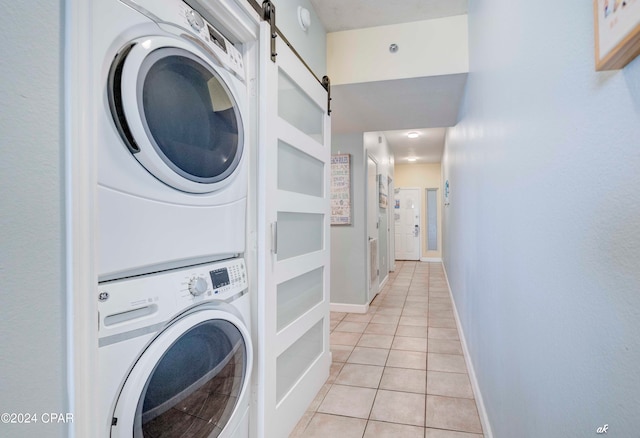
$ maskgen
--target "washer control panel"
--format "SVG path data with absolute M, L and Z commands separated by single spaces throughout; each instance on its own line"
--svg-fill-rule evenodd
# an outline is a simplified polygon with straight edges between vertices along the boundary
M 183 271 L 183 280 L 181 284 L 181 299 L 193 300 L 201 296 L 203 299 L 212 298 L 224 300 L 247 288 L 248 286 L 246 270 L 244 259 L 238 258 L 213 264 L 194 266 L 191 270 Z
M 244 258 L 235 258 L 211 263 L 197 265 L 129 278 L 99 283 L 97 294 L 100 323 L 99 333 L 101 337 L 168 320 L 184 309 L 203 302 L 217 300 L 230 302 L 249 287 Z

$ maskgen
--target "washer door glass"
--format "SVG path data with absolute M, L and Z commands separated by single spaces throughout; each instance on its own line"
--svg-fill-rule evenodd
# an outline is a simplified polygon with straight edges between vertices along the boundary
M 152 52 L 141 65 L 138 77 L 138 106 L 142 112 L 142 120 L 153 147 L 167 165 L 178 174 L 189 180 L 201 183 L 215 183 L 228 177 L 238 165 L 242 152 L 242 128 L 237 106 L 229 89 L 214 69 L 194 54 L 179 48 L 161 48 Z
M 215 319 L 197 324 L 180 336 L 164 354 L 149 376 L 139 399 L 134 419 L 133 437 L 218 437 L 234 412 L 243 384 L 247 363 L 246 347 L 242 334 L 235 325 L 228 321 Z

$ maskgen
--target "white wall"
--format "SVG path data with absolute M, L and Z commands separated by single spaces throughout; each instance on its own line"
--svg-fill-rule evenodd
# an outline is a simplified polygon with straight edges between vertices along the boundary
M 331 74 L 332 85 L 345 84 L 464 73 L 468 71 L 467 15 L 457 16 L 400 24 L 327 33 L 327 67 Z M 395 53 L 391 53 L 388 48 L 394 42 L 400 49 Z
M 576 0 L 549 3 L 489 0 L 469 3 L 470 72 L 459 124 L 448 132 L 442 174 L 451 184 L 451 205 L 444 210 L 444 260 L 457 307 L 495 437 L 573 437 L 596 436 L 596 428 L 609 424 L 609 436 L 625 437 L 638 436 L 640 404 L 640 138 L 640 58 L 621 71 L 598 73 L 594 72 L 592 3 Z
M 0 355 L 0 413 L 64 413 L 68 411 L 66 396 L 65 325 L 63 230 L 64 226 L 62 97 L 62 2 L 41 0 L 26 2 L 1 0 L 0 31 L 3 46 L 0 67 L 0 94 L 2 102 L 0 164 L 0 200 L 2 221 L 0 228 L 0 332 L 2 336 Z M 40 421 L 34 424 L 0 424 L 0 434 L 4 437 L 62 437 L 67 435 L 67 426 L 63 424 L 46 424 Z
M 326 61 L 326 32 L 323 26 L 313 8 L 309 0 L 273 0 L 276 10 L 276 25 L 284 34 L 287 39 L 294 47 L 315 74 L 320 79 L 327 74 Z M 311 18 L 311 26 L 307 31 L 303 31 L 298 22 L 298 7 L 300 6 L 309 10 Z

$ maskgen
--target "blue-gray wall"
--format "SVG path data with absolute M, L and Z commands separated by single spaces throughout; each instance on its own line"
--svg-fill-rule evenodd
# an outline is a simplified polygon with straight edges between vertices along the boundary
M 331 303 L 365 305 L 367 300 L 366 242 L 365 169 L 365 153 L 362 133 L 332 135 L 332 154 L 345 153 L 351 154 L 351 208 L 352 216 L 350 225 L 337 225 L 331 226 Z
M 450 206 L 444 208 L 444 261 L 465 335 L 495 437 L 594 437 L 598 427 L 609 424 L 608 436 L 625 437 L 637 436 L 640 429 L 640 148 L 640 58 L 620 71 L 594 72 L 592 2 L 573 0 L 549 3 L 487 0 L 469 3 L 470 73 L 459 124 L 449 131 L 443 163 L 443 178 L 450 180 Z
M 0 121 L 0 201 L 0 332 L 2 339 L 0 350 L 0 412 L 31 413 L 37 414 L 67 412 L 65 381 L 65 324 L 63 230 L 63 177 L 62 80 L 63 2 L 38 0 L 23 2 L 0 0 L 0 32 L 3 47 L 0 63 L 0 99 L 2 106 Z M 65 425 L 44 424 L 41 418 L 37 424 L 0 424 L 0 437 L 63 437 L 68 433 Z
M 378 164 L 378 172 L 385 179 L 389 176 L 393 179 L 393 168 L 390 149 L 382 133 L 368 132 L 369 133 L 332 134 L 332 154 L 345 153 L 351 154 L 351 201 L 352 221 L 351 225 L 339 225 L 331 226 L 331 304 L 351 304 L 363 306 L 368 304 L 368 296 L 367 249 L 368 241 L 367 228 L 366 177 L 367 156 L 371 155 Z M 387 228 L 387 222 L 381 219 L 384 225 L 379 228 L 379 281 L 383 281 L 389 272 Z M 388 210 L 376 208 L 380 217 L 388 214 Z

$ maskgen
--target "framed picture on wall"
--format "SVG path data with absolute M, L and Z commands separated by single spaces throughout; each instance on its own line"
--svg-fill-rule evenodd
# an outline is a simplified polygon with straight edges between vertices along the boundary
M 387 179 L 383 174 L 378 174 L 379 188 L 379 207 L 385 209 L 387 208 L 388 202 L 388 198 L 387 191 L 388 183 Z
M 331 216 L 330 220 L 331 225 L 351 225 L 351 187 L 350 164 L 350 154 L 333 154 L 331 158 Z
M 640 54 L 640 0 L 594 0 L 593 6 L 594 10 L 595 63 L 597 71 L 621 69 Z

